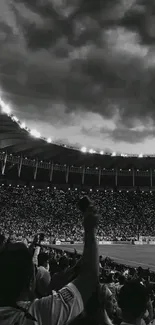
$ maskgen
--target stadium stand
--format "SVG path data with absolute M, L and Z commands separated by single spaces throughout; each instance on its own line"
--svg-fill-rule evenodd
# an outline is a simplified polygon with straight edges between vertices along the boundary
M 155 320 L 155 273 L 150 270 L 118 263 L 108 257 L 99 256 L 98 243 L 110 242 L 148 243 L 155 240 L 155 199 L 154 195 L 155 177 L 154 163 L 155 157 L 131 156 L 124 154 L 97 152 L 83 148 L 79 150 L 41 137 L 39 133 L 30 130 L 24 125 L 11 113 L 3 109 L 0 116 L 0 158 L 2 165 L 0 180 L 0 325 L 6 325 L 65 324 L 69 322 L 75 324 L 111 325 L 130 324 L 153 324 Z M 66 243 L 82 242 L 84 247 L 82 257 L 75 249 L 74 253 L 62 248 L 61 243 Z M 91 201 L 89 208 L 84 213 L 80 213 L 78 205 L 79 199 L 88 193 Z

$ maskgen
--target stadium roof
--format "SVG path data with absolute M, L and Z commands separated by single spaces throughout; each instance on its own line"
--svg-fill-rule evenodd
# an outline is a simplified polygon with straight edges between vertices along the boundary
M 11 114 L 7 114 L 2 111 L 0 113 L 0 152 L 6 152 L 15 156 L 21 156 L 26 157 L 32 159 L 36 159 L 44 161 L 52 161 L 58 164 L 65 164 L 69 165 L 80 166 L 99 167 L 99 166 L 111 169 L 116 167 L 124 169 L 128 169 L 133 167 L 145 170 L 149 168 L 155 168 L 155 157 L 145 156 L 146 157 L 138 156 L 130 156 L 122 154 L 123 155 L 118 155 L 115 153 L 108 154 L 103 154 L 103 152 L 97 153 L 92 151 L 86 152 L 85 148 L 83 148 L 83 152 L 79 149 L 72 148 L 65 145 L 60 145 L 52 143 L 50 139 L 42 138 L 40 136 L 35 130 L 30 130 L 18 120 L 15 116 Z

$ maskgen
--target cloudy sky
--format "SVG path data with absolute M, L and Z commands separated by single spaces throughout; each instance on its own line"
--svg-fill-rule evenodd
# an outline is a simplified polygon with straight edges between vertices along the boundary
M 155 16 L 155 0 L 149 0 L 47 0 L 0 0 L 0 87 L 3 100 L 10 104 L 14 113 L 31 128 L 35 128 L 44 136 L 63 141 L 75 145 L 85 146 L 89 148 L 115 151 L 127 153 L 155 153 Z

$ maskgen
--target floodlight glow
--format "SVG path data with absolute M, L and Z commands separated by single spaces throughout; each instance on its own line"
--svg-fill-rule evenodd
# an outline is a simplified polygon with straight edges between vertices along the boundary
M 102 151 L 100 151 L 100 154 L 103 155 L 105 153 Z
M 112 154 L 112 157 L 115 157 L 116 155 L 116 153 L 114 151 Z
M 95 152 L 93 151 L 95 150 L 91 149 L 90 148 L 89 153 L 93 154 Z
M 47 143 L 51 143 L 52 142 L 51 138 L 48 138 L 47 141 Z
M 23 122 L 20 126 L 20 128 L 25 129 L 26 128 L 26 124 Z
M 18 122 L 18 118 L 15 116 L 13 116 L 12 119 L 13 121 Z
M 41 134 L 36 130 L 31 130 L 30 133 L 33 137 L 38 138 L 42 137 L 41 136 Z
M 141 154 L 143 153 L 139 154 L 139 158 L 143 158 L 143 154 Z
M 87 152 L 87 148 L 86 147 L 82 147 L 81 150 L 81 152 L 86 153 Z
M 7 114 L 11 114 L 11 111 L 10 107 L 3 102 L 3 104 L 2 104 L 0 99 L 0 104 L 2 108 L 2 112 Z

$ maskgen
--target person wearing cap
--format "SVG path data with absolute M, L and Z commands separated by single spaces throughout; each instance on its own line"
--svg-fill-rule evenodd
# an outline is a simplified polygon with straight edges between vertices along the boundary
M 84 248 L 82 258 L 82 264 L 78 277 L 57 292 L 52 292 L 49 296 L 39 299 L 30 299 L 35 291 L 36 284 L 35 269 L 32 259 L 31 251 L 22 243 L 7 243 L 0 252 L 0 325 L 62 325 L 71 321 L 83 312 L 85 306 L 95 290 L 98 283 L 99 271 L 99 262 L 98 247 L 96 239 L 96 230 L 98 218 L 91 203 L 84 214 L 84 228 L 85 232 L 84 237 Z

